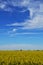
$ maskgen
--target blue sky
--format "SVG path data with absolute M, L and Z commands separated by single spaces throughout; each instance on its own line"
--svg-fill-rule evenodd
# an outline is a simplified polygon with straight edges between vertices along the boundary
M 12 1 L 8 0 L 0 0 L 0 49 L 43 49 L 43 0 L 10 0 Z

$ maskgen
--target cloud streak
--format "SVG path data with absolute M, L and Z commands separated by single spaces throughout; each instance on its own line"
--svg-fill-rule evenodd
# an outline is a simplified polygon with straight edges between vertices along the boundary
M 17 0 L 15 1 L 15 0 L 11 0 L 11 1 L 10 0 L 7 0 L 7 1 L 1 1 L 1 3 L 0 3 L 0 8 L 6 11 L 11 11 L 14 10 L 13 7 L 15 8 L 16 6 L 21 8 L 25 7 L 25 9 L 23 10 L 21 12 L 24 12 L 28 10 L 30 11 L 30 19 L 25 19 L 25 21 L 22 21 L 22 23 L 18 23 L 17 21 L 16 23 L 12 23 L 12 24 L 7 24 L 7 26 L 13 26 L 13 27 L 16 27 L 19 26 L 20 28 L 19 29 L 17 28 L 17 30 L 15 30 L 15 28 L 12 29 L 13 32 L 17 31 L 17 30 L 21 29 L 21 30 L 25 30 L 28 29 L 29 30 L 29 29 L 43 29 L 43 1 L 42 0 L 37 0 L 35 1 L 35 0 Z M 12 6 L 12 7 L 11 7 Z M 20 12 L 20 11 L 19 12 Z
M 38 13 L 37 16 L 36 16 L 31 20 L 25 20 L 25 22 L 21 23 L 16 23 L 6 25 L 8 26 L 22 26 L 21 29 L 43 29 L 43 12 L 42 14 Z
M 32 0 L 21 0 L 21 1 L 18 0 L 18 1 L 16 1 L 16 3 L 17 5 L 14 5 L 14 6 L 18 6 L 20 7 L 23 6 L 26 7 L 26 10 L 30 10 L 30 20 L 29 19 L 24 21 L 23 23 L 13 23 L 13 24 L 9 24 L 8 26 L 22 26 L 23 27 L 23 29 L 36 29 L 36 28 L 43 28 L 43 8 L 42 8 L 43 7 L 43 2 L 41 2 L 41 0 L 37 0 L 37 1 L 35 1 L 33 0 L 33 1 Z M 14 1 L 13 3 L 15 3 L 15 0 L 13 0 Z M 19 5 L 22 4 L 22 5 Z M 11 0 L 12 1 L 12 0 Z

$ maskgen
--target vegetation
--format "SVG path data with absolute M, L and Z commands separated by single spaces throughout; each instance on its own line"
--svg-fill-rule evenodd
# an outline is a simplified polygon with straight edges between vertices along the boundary
M 31 51 L 29 50 L 30 51 L 26 50 L 28 51 L 24 50 L 25 51 L 21 50 L 23 51 L 19 50 L 20 51 L 17 50 L 15 51 L 0 51 L 0 65 L 43 65 L 43 51 L 37 51 L 33 50 L 35 51 Z

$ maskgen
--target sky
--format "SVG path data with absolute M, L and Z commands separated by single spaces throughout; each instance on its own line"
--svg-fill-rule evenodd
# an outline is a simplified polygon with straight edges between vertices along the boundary
M 21 49 L 26 49 L 24 50 L 29 49 L 42 49 L 43 51 L 43 0 L 0 0 L 0 50 L 7 50 L 5 49 L 10 50 L 8 49 L 12 50 Z

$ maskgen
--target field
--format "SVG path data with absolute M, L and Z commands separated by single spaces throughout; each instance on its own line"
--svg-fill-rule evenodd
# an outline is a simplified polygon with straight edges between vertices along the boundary
M 34 51 L 36 50 L 32 51 L 34 50 L 30 51 L 28 50 L 16 50 L 14 51 L 0 51 L 0 65 L 43 65 L 43 51 L 38 51 L 40 50 Z

